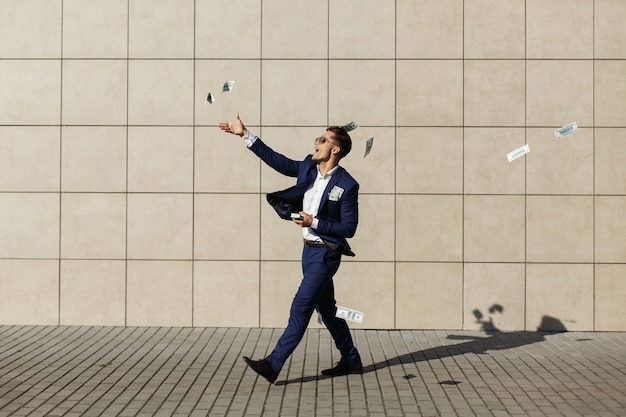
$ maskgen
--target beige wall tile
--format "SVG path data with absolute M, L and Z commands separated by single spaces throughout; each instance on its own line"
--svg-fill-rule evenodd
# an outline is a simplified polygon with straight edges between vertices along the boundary
M 396 124 L 402 126 L 460 126 L 463 122 L 463 60 L 408 60 L 396 62 Z
M 609 263 L 626 263 L 626 215 L 626 196 L 595 196 L 595 261 Z
M 216 125 L 222 121 L 234 121 L 236 112 L 240 114 L 241 119 L 245 126 L 252 128 L 260 124 L 261 61 L 255 60 L 197 60 L 195 66 L 195 118 L 196 124 L 207 125 Z M 227 81 L 235 81 L 232 91 L 222 93 L 223 85 Z M 211 93 L 215 101 L 211 104 L 206 102 L 208 93 Z M 225 134 L 216 128 L 213 134 Z M 255 128 L 255 133 L 258 134 L 259 129 Z
M 62 2 L 63 8 L 63 57 L 68 58 L 127 58 L 128 40 L 128 2 L 124 0 L 93 0 L 89 2 L 78 0 L 65 0 Z
M 63 124 L 98 125 L 124 125 L 127 120 L 127 93 L 126 89 L 127 83 L 127 62 L 122 60 L 68 60 L 63 63 L 63 95 L 62 116 Z
M 597 60 L 594 67 L 595 77 L 595 83 L 594 87 L 595 97 L 595 125 L 598 127 L 602 126 L 611 127 L 621 127 L 626 126 L 626 107 L 623 105 L 626 101 L 626 84 L 624 81 L 624 74 L 626 74 L 626 60 L 605 61 Z
M 61 265 L 60 300 L 60 325 L 116 326 L 125 326 L 126 313 L 125 304 L 126 300 L 126 262 L 122 260 L 97 261 L 91 260 L 62 260 Z
M 302 279 L 302 275 L 301 262 L 261 262 L 260 275 L 260 327 L 274 327 L 284 329 L 287 325 L 291 303 Z M 315 313 L 311 325 L 317 319 Z
M 215 127 L 197 127 L 195 131 L 195 144 L 194 187 L 196 192 L 239 192 L 244 193 L 259 192 L 260 186 L 260 161 L 252 152 L 248 150 L 243 140 L 239 137 L 223 133 Z M 232 169 L 235 163 L 236 168 Z
M 188 261 L 129 261 L 127 268 L 127 326 L 191 326 L 192 322 L 192 263 Z
M 617 265 L 597 264 L 595 268 L 595 331 L 622 331 L 626 326 L 626 318 L 624 304 L 624 299 L 626 299 L 626 265 L 622 264 Z
M 463 128 L 429 127 L 422 128 L 398 128 L 396 141 L 399 152 L 396 153 L 396 191 L 400 193 L 461 193 L 463 188 Z
M 435 2 L 428 0 L 401 0 L 396 2 L 396 57 L 405 59 L 426 58 L 462 58 L 463 54 L 463 0 L 442 0 Z
M 194 147 L 193 127 L 129 127 L 128 134 L 128 191 L 133 192 L 193 192 Z
M 532 152 L 526 156 L 526 188 L 527 192 L 531 194 L 593 194 L 593 163 L 594 141 L 592 129 L 580 128 L 577 133 L 559 140 L 555 138 L 554 129 L 528 128 L 526 132 L 527 141 Z
M 93 191 L 100 192 L 126 192 L 127 172 L 127 129 L 123 127 L 62 127 L 62 163 L 61 167 L 62 191 L 79 192 Z
M 527 242 L 526 249 L 528 262 L 593 262 L 593 197 L 589 196 L 528 196 L 526 207 Z
M 53 326 L 59 324 L 59 260 L 10 260 L 0 259 L 0 323 L 14 325 L 49 325 Z
M 259 260 L 259 246 L 258 231 L 260 226 L 259 201 L 259 194 L 196 194 L 194 201 L 194 257 L 198 259 L 219 260 Z
M 60 56 L 61 48 L 61 42 L 62 12 L 63 2 L 43 0 L 22 0 L 18 1 L 4 1 L 2 5 L 2 12 L 0 16 L 0 56 L 8 58 L 56 58 Z M 3 87 L 1 91 L 5 91 Z
M 0 258 L 57 258 L 59 254 L 59 193 L 0 193 L 0 239 Z
M 133 0 L 128 6 L 129 57 L 134 58 L 192 58 L 194 54 L 194 0 L 161 0 L 157 7 L 149 0 Z
M 397 263 L 396 268 L 396 328 L 403 329 L 462 329 L 463 293 L 463 265 L 459 263 Z
M 328 54 L 328 0 L 275 0 L 262 2 L 262 54 L 264 58 L 276 58 L 280 59 L 291 58 L 326 58 Z
M 395 114 L 395 62 L 390 60 L 331 60 L 329 64 L 329 113 L 338 125 L 342 126 L 353 120 L 364 126 L 393 126 Z M 354 130 L 351 135 L 362 133 Z
M 291 221 L 281 219 L 267 202 L 265 196 L 262 194 L 260 204 L 261 215 L 260 220 L 260 238 L 261 260 L 281 260 L 300 261 L 303 247 L 303 237 L 301 228 Z
M 455 195 L 397 195 L 396 200 L 396 261 L 462 261 L 463 197 Z
M 620 0 L 594 0 L 594 54 L 595 58 L 604 59 L 622 59 L 626 58 L 626 25 L 624 25 L 624 16 L 626 16 L 626 3 Z
M 478 196 L 466 195 L 464 201 L 464 260 L 472 262 L 525 262 L 525 196 Z
M 0 107 L 0 125 L 58 124 L 60 120 L 61 67 L 60 60 L 0 60 Z
M 94 0 L 87 5 L 79 0 L 10 0 L 0 8 L 0 243 L 0 304 L 5 287 L 10 297 L 24 297 L 24 306 L 0 307 L 0 315 L 24 324 L 80 324 L 81 315 L 95 325 L 128 324 L 120 288 L 99 296 L 113 275 L 117 286 L 126 278 L 115 261 L 186 261 L 164 274 L 156 263 L 137 274 L 155 293 L 134 286 L 133 323 L 208 325 L 285 326 L 293 295 L 300 281 L 301 229 L 279 218 L 266 201 L 265 193 L 289 187 L 296 181 L 267 168 L 237 137 L 222 132 L 215 126 L 240 114 L 246 126 L 278 152 L 300 161 L 327 126 L 357 122 L 351 155 L 340 163 L 360 182 L 360 226 L 350 243 L 358 256 L 345 259 L 338 277 L 347 288 L 345 305 L 355 307 L 384 293 L 385 301 L 365 310 L 368 327 L 478 328 L 490 320 L 506 330 L 555 328 L 558 318 L 567 328 L 620 330 L 619 280 L 625 257 L 626 127 L 626 50 L 623 0 L 332 0 L 163 0 Z M 252 288 L 244 317 L 216 316 L 215 304 L 242 298 L 239 287 L 215 301 L 211 288 L 237 278 Z M 533 293 L 520 294 L 516 287 L 525 268 L 555 263 L 559 283 L 543 288 L 544 273 L 534 274 Z M 151 314 L 182 275 L 187 289 L 160 317 Z M 581 131 L 558 142 L 553 130 L 575 121 Z M 531 153 L 510 163 L 504 157 L 527 142 Z M 406 293 L 408 271 L 419 270 L 419 286 Z M 197 261 L 197 311 L 193 312 L 193 261 Z M 2 263 L 13 260 L 16 280 L 7 281 Z M 234 91 L 221 94 L 222 83 L 235 79 Z M 586 266 L 598 270 L 590 291 Z M 365 142 L 375 137 L 373 152 L 364 158 Z M 149 281 L 158 269 L 166 284 Z M 50 260 L 44 268 L 25 261 Z M 204 103 L 210 91 L 218 102 Z M 435 277 L 450 276 L 442 287 Z M 432 313 L 443 302 L 449 310 Z M 488 285 L 503 276 L 503 286 Z
M 523 329 L 525 321 L 525 265 L 520 263 L 469 263 L 464 265 L 464 329 L 491 331 L 495 330 L 506 331 Z
M 395 186 L 395 165 L 396 145 L 394 127 L 374 127 L 364 126 L 350 133 L 352 141 L 352 149 L 350 154 L 342 159 L 340 163 L 354 178 L 359 184 L 359 193 L 393 193 Z M 366 143 L 369 138 L 374 138 L 371 152 L 365 158 Z
M 542 322 L 546 323 L 545 316 L 558 320 L 570 331 L 593 331 L 593 264 L 528 264 L 527 268 L 526 289 L 527 310 L 526 319 L 526 330 L 537 330 Z M 551 326 L 540 330 L 560 330 Z
M 196 37 L 195 53 L 197 58 L 259 58 L 261 51 L 261 2 L 251 2 L 247 0 L 232 0 L 228 1 L 216 0 L 196 0 L 196 25 L 195 29 Z M 236 24 L 230 19 L 224 16 L 236 16 Z
M 191 259 L 192 253 L 192 236 L 193 196 L 189 194 L 129 194 L 127 202 L 128 206 L 127 220 L 128 224 L 127 241 L 129 259 Z
M 598 194 L 626 194 L 626 128 L 599 128 L 595 130 L 595 192 Z
M 564 126 L 572 121 L 576 121 L 579 127 L 592 125 L 594 120 L 593 97 L 594 86 L 593 73 L 593 61 L 584 61 L 570 60 L 566 61 L 552 60 L 528 60 L 526 76 L 527 82 L 526 103 L 527 115 L 526 122 L 527 126 L 547 126 L 556 128 Z
M 525 57 L 525 0 L 511 0 L 504 2 L 497 0 L 464 0 L 464 53 L 466 58 L 485 58 L 489 59 L 500 58 L 508 59 Z
M 357 256 L 353 258 L 349 257 L 343 257 L 344 261 L 394 261 L 394 243 L 395 239 L 394 232 L 394 216 L 395 212 L 394 207 L 394 199 L 393 195 L 359 195 L 359 224 L 354 238 L 347 240 Z
M 466 126 L 523 126 L 525 119 L 525 62 L 520 60 L 513 61 L 503 60 L 466 60 L 464 64 L 464 122 Z
M 329 1 L 329 58 L 393 58 L 395 51 L 395 36 L 396 4 L 395 0 L 343 0 L 341 1 Z
M 464 153 L 463 170 L 464 192 L 470 194 L 523 194 L 525 190 L 525 180 L 526 164 L 523 157 L 509 163 L 506 154 L 524 145 L 526 141 L 524 128 L 493 128 L 465 128 L 463 132 L 464 140 Z M 431 163 L 436 164 L 437 160 Z
M 128 123 L 132 125 L 189 125 L 193 123 L 193 114 L 194 102 L 193 83 L 194 63 L 190 60 L 137 60 L 129 62 Z
M 593 2 L 585 0 L 565 0 L 549 2 L 541 0 L 526 0 L 526 33 L 527 57 L 533 59 L 588 59 L 594 57 L 593 42 L 594 18 Z
M 0 191 L 58 191 L 60 186 L 60 172 L 59 168 L 60 146 L 60 135 L 58 127 L 0 126 L 0 187 Z
M 259 323 L 259 262 L 198 261 L 194 263 L 193 314 L 193 326 L 226 327 L 257 327 Z
M 328 91 L 327 62 L 322 60 L 275 60 L 262 61 L 262 76 L 261 105 L 264 110 L 262 114 L 262 125 L 312 125 L 325 126 L 327 122 L 328 102 Z
M 344 262 L 348 258 L 343 257 L 344 261 L 333 279 L 335 290 L 335 297 L 337 305 L 363 312 L 363 320 L 361 324 L 349 321 L 347 325 L 351 328 L 363 328 L 367 329 L 378 328 L 393 328 L 395 316 L 395 291 L 394 264 L 390 262 Z M 314 314 L 314 320 L 317 320 L 317 314 Z
M 109 194 L 99 193 L 95 194 L 63 193 L 61 200 L 61 257 L 66 258 L 97 259 L 125 259 L 126 255 L 126 196 L 122 194 Z

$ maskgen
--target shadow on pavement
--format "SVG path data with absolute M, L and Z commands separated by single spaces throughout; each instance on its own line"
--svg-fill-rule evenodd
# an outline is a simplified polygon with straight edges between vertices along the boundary
M 544 316 L 537 331 L 523 331 L 501 332 L 494 326 L 492 321 L 481 321 L 482 317 L 475 310 L 474 314 L 482 325 L 482 330 L 488 335 L 484 337 L 462 336 L 449 335 L 448 340 L 467 340 L 466 342 L 440 346 L 405 354 L 383 361 L 364 366 L 363 373 L 365 374 L 396 365 L 426 361 L 471 353 L 476 354 L 484 354 L 490 351 L 506 350 L 545 341 L 547 336 L 568 331 L 561 321 L 549 316 Z M 327 379 L 333 377 L 321 375 L 315 375 L 276 382 L 276 385 L 283 385 L 316 381 Z

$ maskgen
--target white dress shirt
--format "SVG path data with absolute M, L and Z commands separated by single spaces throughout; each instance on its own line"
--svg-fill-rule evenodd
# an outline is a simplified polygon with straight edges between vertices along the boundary
M 310 188 L 305 192 L 303 202 L 303 211 L 313 217 L 313 224 L 309 227 L 303 227 L 302 230 L 304 239 L 312 241 L 323 241 L 315 232 L 317 228 L 319 221 L 316 217 L 318 213 L 323 194 L 333 174 L 337 170 L 337 166 L 322 176 L 318 169 L 316 178 L 311 188 Z
M 302 233 L 305 240 L 322 242 L 322 240 L 315 232 L 319 223 L 319 219 L 316 218 L 324 191 L 326 188 L 334 172 L 338 169 L 338 165 L 322 176 L 318 169 L 315 181 L 311 187 L 305 192 L 303 202 L 303 211 L 313 217 L 313 221 L 311 227 L 302 227 Z M 243 137 L 243 139 L 249 149 L 259 137 L 253 135 L 248 129 Z

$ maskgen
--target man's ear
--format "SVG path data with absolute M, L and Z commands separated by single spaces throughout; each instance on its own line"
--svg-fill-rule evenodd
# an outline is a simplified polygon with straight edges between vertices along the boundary
M 331 151 L 334 154 L 336 154 L 340 152 L 340 148 L 338 146 L 334 146 Z

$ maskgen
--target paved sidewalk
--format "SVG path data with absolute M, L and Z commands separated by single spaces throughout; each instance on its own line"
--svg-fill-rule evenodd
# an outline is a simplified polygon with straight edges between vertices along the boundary
M 261 358 L 270 349 L 282 330 L 237 328 L 161 328 L 0 326 L 0 416 L 325 416 L 619 416 L 626 416 L 626 333 L 561 333 L 505 332 L 490 334 L 478 331 L 391 331 L 357 330 L 353 331 L 364 362 L 364 374 L 332 378 L 321 376 L 319 372 L 339 359 L 326 330 L 311 329 L 278 378 L 276 385 L 271 385 L 246 367 L 241 355 Z

